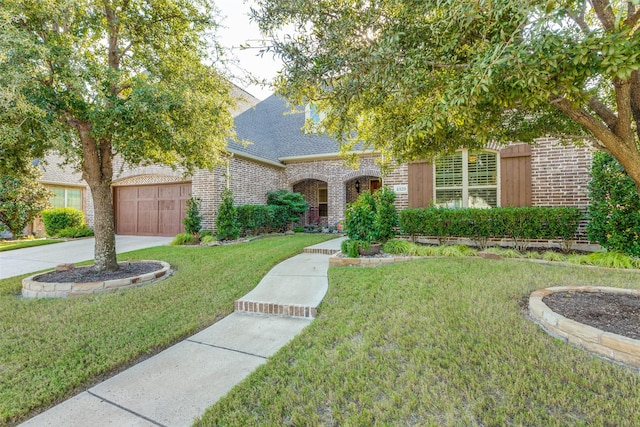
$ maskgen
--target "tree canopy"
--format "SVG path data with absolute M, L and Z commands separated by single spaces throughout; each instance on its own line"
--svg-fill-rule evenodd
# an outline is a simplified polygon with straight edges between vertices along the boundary
M 473 0 L 325 0 L 314 2 L 290 0 L 259 0 L 252 14 L 271 41 L 270 49 L 283 59 L 284 68 L 276 83 L 278 90 L 295 103 L 314 103 L 325 112 L 322 128 L 349 148 L 359 139 L 401 161 L 429 157 L 464 146 L 470 148 L 483 147 L 487 142 L 531 141 L 535 138 L 548 135 L 581 141 L 587 137 L 600 148 L 613 154 L 633 178 L 640 192 L 640 154 L 638 150 L 640 131 L 640 0 Z
M 35 156 L 40 157 L 50 150 L 56 150 L 78 166 L 91 189 L 95 207 L 96 265 L 97 269 L 116 269 L 111 188 L 114 155 L 131 165 L 158 163 L 184 167 L 187 172 L 213 166 L 221 157 L 228 137 L 232 136 L 231 100 L 229 83 L 214 67 L 208 35 L 215 26 L 213 2 L 209 0 L 4 0 L 0 12 L 0 172 L 20 170 Z

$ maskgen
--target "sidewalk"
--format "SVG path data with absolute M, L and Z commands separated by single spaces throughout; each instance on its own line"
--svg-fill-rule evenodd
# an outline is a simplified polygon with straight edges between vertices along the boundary
M 340 238 L 305 248 L 305 252 L 276 265 L 250 293 L 236 302 L 236 312 L 195 335 L 29 420 L 21 425 L 30 427 L 47 426 L 188 426 L 208 408 L 288 342 L 312 321 L 328 286 L 327 272 L 329 254 L 340 251 Z M 253 309 L 238 309 L 245 306 Z M 289 316 L 290 311 L 298 314 Z
M 52 269 L 63 263 L 76 263 L 93 259 L 95 238 L 88 238 L 47 245 L 0 252 L 0 279 L 21 275 L 47 269 Z M 172 237 L 127 236 L 116 235 L 116 253 L 126 252 L 156 246 L 165 245 L 172 241 Z

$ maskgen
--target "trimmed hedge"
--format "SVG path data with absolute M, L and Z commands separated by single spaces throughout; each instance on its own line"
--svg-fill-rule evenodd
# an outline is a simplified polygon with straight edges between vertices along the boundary
M 241 234 L 244 236 L 251 235 L 255 235 L 263 233 L 285 231 L 290 217 L 288 207 L 277 205 L 242 205 L 237 207 L 238 222 L 241 228 Z
M 56 236 L 61 230 L 71 228 L 81 228 L 85 227 L 84 216 L 83 212 L 77 209 L 69 207 L 64 208 L 55 208 L 42 211 L 41 216 L 47 235 L 52 236 Z
M 583 213 L 578 208 L 566 207 L 510 207 L 486 209 L 469 208 L 465 209 L 432 208 L 406 209 L 400 212 L 400 227 L 404 234 L 410 235 L 412 239 L 418 236 L 431 236 L 437 238 L 442 245 L 448 238 L 455 237 L 471 238 L 481 249 L 486 249 L 488 238 L 511 238 L 518 250 L 525 250 L 528 244 L 526 240 L 539 239 L 560 239 L 564 250 L 569 250 Z

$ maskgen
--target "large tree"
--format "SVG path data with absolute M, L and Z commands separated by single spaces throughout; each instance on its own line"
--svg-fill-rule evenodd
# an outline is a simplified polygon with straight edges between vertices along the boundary
M 463 146 L 479 147 L 490 141 L 503 142 L 517 140 L 529 142 L 537 136 L 554 135 L 570 139 L 589 137 L 600 148 L 613 154 L 633 179 L 640 193 L 640 154 L 638 150 L 640 130 L 640 2 L 636 0 L 344 0 L 301 1 L 292 0 L 258 0 L 253 15 L 272 42 L 270 48 L 282 58 L 285 67 L 277 82 L 278 90 L 297 103 L 314 102 L 327 113 L 321 127 L 348 146 L 361 139 L 400 160 L 431 156 Z
M 213 18 L 215 10 L 210 0 L 3 0 L 0 12 L 0 170 L 20 170 L 35 156 L 41 156 L 49 150 L 56 150 L 78 166 L 91 190 L 95 212 L 95 266 L 99 270 L 117 270 L 113 215 L 112 184 L 114 156 L 119 156 L 130 165 L 160 163 L 183 168 L 188 173 L 197 168 L 211 167 L 219 160 L 227 138 L 232 135 L 231 100 L 228 81 L 213 67 L 208 36 L 215 25 Z

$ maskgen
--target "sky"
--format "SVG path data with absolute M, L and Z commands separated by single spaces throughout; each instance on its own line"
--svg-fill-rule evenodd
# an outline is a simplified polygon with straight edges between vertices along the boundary
M 272 94 L 273 89 L 249 83 L 247 78 L 242 78 L 246 70 L 259 78 L 272 80 L 282 64 L 269 53 L 259 57 L 259 49 L 240 49 L 241 45 L 250 44 L 254 46 L 259 45 L 259 41 L 263 38 L 256 23 L 250 21 L 248 14 L 250 6 L 250 1 L 242 0 L 215 0 L 216 5 L 221 12 L 220 22 L 221 26 L 217 31 L 219 44 L 231 50 L 231 54 L 237 59 L 237 65 L 229 65 L 230 73 L 236 77 L 233 82 L 261 100 Z

